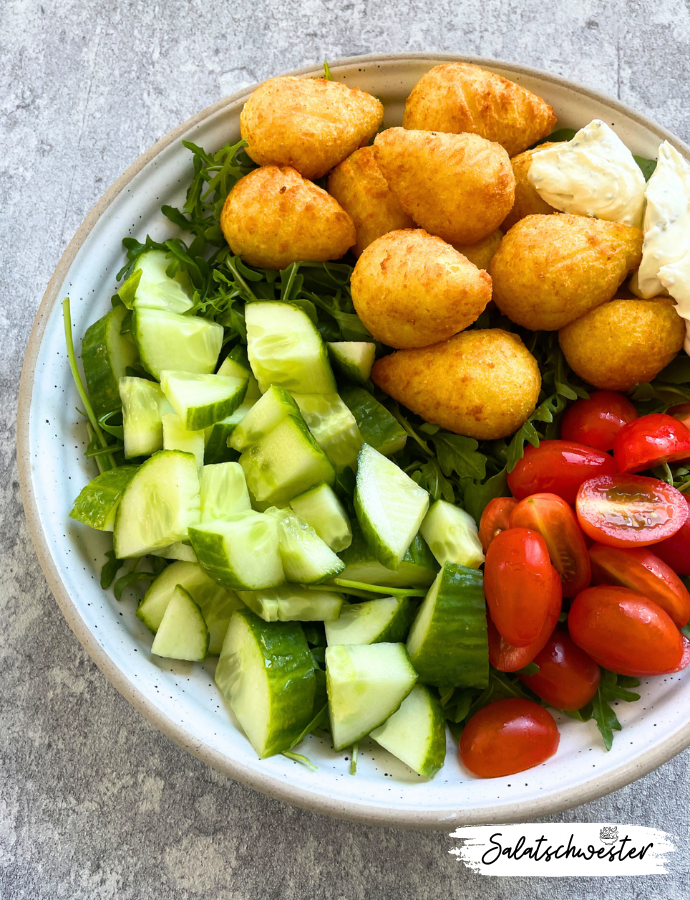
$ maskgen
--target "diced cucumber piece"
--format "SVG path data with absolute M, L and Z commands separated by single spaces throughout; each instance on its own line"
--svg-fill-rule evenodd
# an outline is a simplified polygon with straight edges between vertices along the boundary
M 204 465 L 200 472 L 200 498 L 201 522 L 224 518 L 230 515 L 249 510 L 251 506 L 244 473 L 240 465 L 234 461 L 220 464 Z
M 348 466 L 355 470 L 357 466 L 357 457 L 362 444 L 362 437 L 353 414 L 336 393 L 326 394 L 302 394 L 294 393 L 293 397 L 318 445 L 323 449 L 338 473 Z
M 188 431 L 200 431 L 231 415 L 243 401 L 249 379 L 215 374 L 199 375 L 182 372 L 164 370 L 161 374 L 161 388 Z
M 429 494 L 418 485 L 393 462 L 365 443 L 359 453 L 354 505 L 358 521 L 367 542 L 380 562 L 389 568 L 397 569 L 419 529 L 429 507 Z
M 337 576 L 344 568 L 344 564 L 318 535 L 314 529 L 291 509 L 280 509 L 272 507 L 265 511 L 265 515 L 273 517 L 278 525 L 280 555 L 287 581 L 302 584 L 315 584 Z
M 389 587 L 427 587 L 432 584 L 439 568 L 434 557 L 421 535 L 416 535 L 397 570 L 391 570 L 380 563 L 367 543 L 357 523 L 352 523 L 353 538 L 351 546 L 339 554 L 346 567 L 339 577 L 348 580 Z
M 290 416 L 300 417 L 300 411 L 295 401 L 287 391 L 278 386 L 270 386 L 261 398 L 257 400 L 251 409 L 237 425 L 230 439 L 230 446 L 234 449 L 241 452 L 248 449 L 256 444 L 267 435 L 285 419 Z
M 404 642 L 414 617 L 414 613 L 409 597 L 396 598 L 392 597 L 358 603 L 344 604 L 336 621 L 330 622 L 326 625 L 326 639 L 329 646 L 339 644 L 370 644 L 382 642 L 391 643 Z
M 312 657 L 301 626 L 297 623 L 265 622 L 249 610 L 238 610 L 231 619 L 216 671 L 216 684 L 260 758 L 264 758 L 288 750 L 312 720 L 316 682 Z
M 474 569 L 478 569 L 485 561 L 476 523 L 473 517 L 465 511 L 444 500 L 437 500 L 430 508 L 420 527 L 420 531 L 441 567 L 448 562 Z
M 368 382 L 374 362 L 376 349 L 374 344 L 370 342 L 347 342 L 328 342 L 329 355 L 336 368 L 347 378 L 358 385 L 364 385 Z
M 198 523 L 200 515 L 199 481 L 196 463 L 193 455 L 184 452 L 163 450 L 154 454 L 139 467 L 123 492 L 116 515 L 114 529 L 114 551 L 118 559 L 142 556 L 150 552 L 187 539 L 189 526 Z
M 168 370 L 188 372 L 194 374 L 211 374 L 215 369 L 223 338 L 223 327 L 216 323 L 193 316 L 183 315 L 156 309 L 136 309 L 133 314 L 132 331 L 138 348 L 142 366 L 156 379 L 160 379 L 161 371 Z
M 340 396 L 353 413 L 364 442 L 368 444 L 386 456 L 390 456 L 402 449 L 405 445 L 407 435 L 400 424 L 383 405 L 379 402 L 364 388 L 347 385 L 340 392 Z
M 203 466 L 204 458 L 204 431 L 188 431 L 177 413 L 166 414 L 161 417 L 163 432 L 163 445 L 165 450 L 178 450 L 194 455 L 198 469 Z
M 211 464 L 224 462 L 237 461 L 240 454 L 229 445 L 230 438 L 237 426 L 257 402 L 255 398 L 249 399 L 245 396 L 245 400 L 231 415 L 205 430 L 205 443 L 206 441 L 204 461 Z M 257 384 L 252 375 L 247 391 L 248 395 L 252 381 Z
M 178 585 L 175 588 L 164 613 L 151 648 L 152 654 L 163 657 L 191 661 L 202 661 L 206 658 L 209 642 L 209 632 L 201 610 L 186 590 Z
M 298 494 L 322 482 L 332 485 L 335 479 L 335 473 L 329 460 L 315 441 L 301 417 L 290 416 L 281 422 L 256 444 L 242 453 L 240 460 L 251 495 L 258 501 L 273 505 L 286 503 Z
M 195 563 L 197 562 L 197 558 L 190 544 L 186 542 L 175 542 L 167 547 L 157 550 L 150 551 L 150 555 L 152 555 L 171 560 L 177 560 Z
M 286 582 L 280 557 L 277 521 L 271 517 L 250 510 L 219 520 L 202 523 L 189 529 L 189 537 L 200 564 L 213 580 L 226 587 L 244 590 L 257 590 L 276 586 Z
M 82 362 L 89 395 L 95 413 L 99 417 L 112 410 L 120 408 L 119 379 L 123 377 L 128 366 L 134 366 L 138 358 L 137 348 L 130 334 L 121 335 L 120 331 L 123 320 L 128 311 L 125 306 L 119 304 L 88 328 L 82 340 L 81 353 Z
M 343 605 L 343 595 L 331 592 L 313 590 L 291 584 L 260 591 L 239 591 L 238 596 L 242 602 L 265 621 L 318 621 L 331 622 L 337 619 Z
M 487 686 L 489 670 L 486 611 L 482 572 L 446 562 L 425 598 L 410 629 L 407 645 L 412 662 L 424 683 L 438 686 L 451 685 L 483 688 Z
M 167 276 L 167 269 L 171 262 L 166 256 L 166 251 L 151 250 L 139 255 L 131 275 L 117 291 L 121 299 L 127 308 L 144 308 L 164 310 L 180 314 L 185 312 L 191 308 L 193 288 L 187 273 L 179 270 L 174 277 Z
M 304 311 L 290 304 L 273 301 L 249 302 L 244 309 L 247 332 L 248 356 L 254 374 L 263 393 L 273 384 L 298 393 L 328 393 L 337 391 L 326 348 L 315 325 Z
M 344 507 L 330 486 L 326 484 L 321 484 L 316 487 L 302 493 L 290 501 L 291 508 L 303 519 L 312 526 L 321 539 L 336 553 L 343 551 L 352 544 L 352 531 L 349 519 Z
M 143 378 L 125 376 L 120 379 L 119 388 L 122 407 L 124 438 L 124 453 L 126 458 L 147 456 L 163 448 L 162 410 L 168 406 L 160 386 L 156 383 Z
M 258 383 L 251 370 L 248 363 L 244 364 L 235 359 L 229 355 L 223 361 L 219 367 L 216 374 L 225 377 L 232 377 L 247 381 L 247 390 L 245 394 L 244 400 L 257 400 L 261 397 L 261 393 L 258 387 Z
M 420 775 L 431 778 L 443 767 L 446 754 L 446 730 L 444 713 L 439 701 L 424 685 L 416 684 L 399 709 L 383 725 L 371 732 L 371 737 L 387 750 Z
M 105 471 L 90 481 L 81 491 L 75 501 L 69 517 L 98 530 L 112 532 L 114 528 L 115 517 L 122 494 L 136 472 L 138 467 L 134 466 L 122 466 Z
M 331 730 L 335 751 L 341 750 L 353 744 L 382 724 L 396 711 L 414 686 L 417 677 L 404 644 L 398 643 L 378 643 L 369 645 L 337 645 L 327 647 L 325 655 L 327 685 Z

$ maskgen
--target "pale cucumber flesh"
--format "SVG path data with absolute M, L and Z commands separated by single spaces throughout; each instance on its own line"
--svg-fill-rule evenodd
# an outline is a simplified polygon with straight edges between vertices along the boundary
M 485 559 L 474 518 L 467 512 L 443 500 L 437 500 L 430 508 L 420 528 L 420 532 L 440 565 L 450 562 L 471 568 L 477 569 L 484 563 Z
M 124 454 L 128 459 L 152 454 L 157 451 L 163 449 L 163 432 L 161 414 L 166 404 L 165 397 L 159 385 L 144 378 L 125 376 L 119 380 L 119 391 L 122 404 L 122 411 L 124 438 Z
M 433 777 L 444 764 L 446 752 L 446 735 L 445 718 L 440 703 L 425 686 L 417 684 L 403 702 L 400 708 L 383 725 L 371 732 L 371 737 L 387 750 L 407 765 L 418 774 L 427 777 Z
M 339 644 L 370 644 L 382 642 L 396 643 L 405 641 L 414 616 L 409 597 L 385 598 L 359 603 L 344 604 L 337 619 L 326 624 L 326 637 L 328 646 Z
M 209 641 L 209 633 L 201 611 L 188 592 L 177 585 L 164 613 L 151 648 L 152 654 L 163 657 L 191 661 L 202 661 L 206 658 Z
M 278 525 L 280 554 L 287 581 L 303 584 L 314 584 L 334 578 L 343 570 L 344 565 L 338 557 L 316 533 L 314 529 L 291 509 L 280 509 L 272 507 L 265 511 L 265 515 L 273 517 Z
M 319 536 L 334 552 L 339 553 L 348 548 L 352 542 L 352 530 L 348 516 L 344 507 L 331 487 L 326 484 L 321 484 L 316 487 L 304 492 L 291 500 L 290 505 L 295 512 L 311 525 Z
M 202 522 L 223 518 L 250 509 L 251 505 L 243 470 L 239 464 L 234 461 L 209 465 L 204 465 L 200 472 L 200 505 Z
M 290 584 L 286 584 L 275 588 L 252 592 L 239 590 L 238 596 L 242 602 L 265 621 L 315 621 L 332 622 L 338 619 L 343 603 L 343 595 L 323 590 L 314 590 Z

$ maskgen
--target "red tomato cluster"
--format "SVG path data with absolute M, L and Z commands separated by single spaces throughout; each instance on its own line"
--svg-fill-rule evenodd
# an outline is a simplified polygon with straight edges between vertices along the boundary
M 521 681 L 547 704 L 566 711 L 578 710 L 591 701 L 599 688 L 600 666 L 619 674 L 646 677 L 679 671 L 690 663 L 690 641 L 679 631 L 690 621 L 690 595 L 679 575 L 690 575 L 690 498 L 662 480 L 637 474 L 661 464 L 690 461 L 690 403 L 659 414 L 638 417 L 634 406 L 621 394 L 603 390 L 573 404 L 562 419 L 562 440 L 542 441 L 537 449 L 530 446 L 507 478 L 512 497 L 490 501 L 482 516 L 478 533 L 486 556 L 484 579 L 488 611 L 489 660 L 496 670 L 516 673 L 535 662 L 538 672 L 520 674 Z M 511 774 L 541 763 L 557 751 L 558 733 L 553 717 L 538 704 L 517 698 L 490 703 L 469 720 L 460 743 L 460 757 L 469 770 L 485 778 Z M 564 597 L 571 600 L 566 627 L 557 627 Z

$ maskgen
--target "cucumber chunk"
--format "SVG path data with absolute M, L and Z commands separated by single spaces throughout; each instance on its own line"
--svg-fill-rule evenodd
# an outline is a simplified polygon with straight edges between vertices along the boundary
M 312 657 L 301 626 L 297 623 L 265 622 L 249 610 L 237 610 L 231 619 L 216 671 L 215 682 L 259 757 L 264 758 L 288 750 L 312 720 L 316 681 Z
M 443 767 L 446 754 L 446 730 L 443 710 L 437 698 L 423 685 L 416 684 L 399 709 L 383 725 L 371 732 L 371 737 L 387 750 L 420 775 L 431 778 Z
M 244 590 L 257 590 L 276 586 L 286 582 L 280 557 L 277 521 L 271 517 L 250 510 L 230 516 L 225 519 L 201 523 L 189 529 L 189 537 L 200 564 L 213 580 L 225 587 Z
M 201 610 L 186 590 L 178 585 L 175 588 L 164 613 L 151 648 L 152 654 L 163 657 L 191 661 L 202 661 L 206 658 L 209 642 L 209 632 Z
M 331 622 L 337 619 L 343 605 L 343 595 L 326 591 L 317 591 L 295 585 L 289 584 L 260 591 L 239 591 L 238 596 L 244 604 L 265 621 L 318 621 Z
M 337 645 L 327 647 L 325 655 L 327 685 L 331 730 L 335 751 L 341 750 L 353 744 L 382 724 L 396 711 L 414 686 L 417 677 L 404 644 L 398 643 L 378 643 L 369 645 Z
M 407 436 L 403 428 L 385 407 L 380 403 L 364 388 L 347 385 L 340 392 L 341 398 L 353 413 L 364 442 L 368 444 L 385 456 L 390 456 L 402 449 L 405 445 Z
M 114 528 L 115 517 L 122 494 L 136 472 L 138 467 L 134 466 L 123 466 L 103 472 L 93 479 L 83 488 L 75 501 L 69 517 L 98 530 L 112 532 Z
M 352 541 L 352 531 L 349 519 L 344 507 L 330 486 L 322 483 L 316 487 L 302 493 L 290 501 L 291 508 L 303 519 L 312 526 L 318 535 L 334 552 L 339 553 L 351 545 Z
M 354 504 L 358 521 L 367 542 L 381 563 L 389 568 L 397 569 L 419 529 L 429 507 L 429 494 L 418 485 L 393 462 L 365 443 L 359 455 Z
M 326 624 L 326 637 L 328 646 L 340 644 L 353 644 L 394 643 L 403 642 L 407 637 L 409 629 L 414 617 L 414 613 L 409 597 L 396 598 L 392 597 L 344 605 L 337 620 Z
M 237 378 L 243 380 L 247 380 L 247 389 L 244 400 L 258 400 L 261 396 L 256 379 L 252 373 L 248 363 L 245 365 L 232 357 L 228 356 L 223 361 L 219 367 L 216 374 L 221 376 Z
M 426 541 L 439 564 L 443 566 L 447 561 L 470 568 L 477 569 L 484 563 L 485 559 L 474 518 L 467 512 L 443 500 L 437 500 L 430 508 L 420 528 L 420 532 Z
M 278 530 L 280 555 L 287 581 L 302 584 L 315 584 L 335 577 L 344 569 L 344 565 L 338 557 L 317 534 L 315 530 L 291 509 L 280 509 L 272 507 L 265 511 L 265 515 L 270 516 L 277 522 Z
M 131 275 L 118 290 L 119 297 L 128 308 L 139 308 L 158 309 L 181 314 L 192 308 L 193 287 L 187 273 L 179 270 L 174 277 L 167 276 L 167 269 L 171 262 L 167 257 L 165 251 L 151 250 L 139 255 Z
M 163 432 L 163 445 L 165 450 L 179 450 L 193 455 L 199 469 L 203 466 L 204 458 L 204 431 L 188 431 L 177 414 L 172 413 L 161 416 Z
M 251 508 L 245 477 L 241 467 L 236 461 L 211 465 L 204 465 L 200 472 L 200 500 L 201 522 L 224 518 Z
M 366 541 L 357 523 L 352 522 L 353 539 L 351 545 L 339 555 L 346 566 L 339 577 L 348 580 L 389 587 L 429 587 L 438 573 L 439 566 L 421 535 L 417 534 L 405 554 L 397 570 L 391 570 L 380 563 Z
M 241 452 L 255 445 L 266 436 L 284 420 L 290 416 L 300 417 L 299 407 L 289 393 L 279 386 L 271 386 L 256 402 L 245 416 L 237 425 L 231 436 L 229 444 L 234 449 Z
M 170 560 L 178 560 L 195 563 L 197 562 L 197 558 L 190 544 L 186 542 L 175 542 L 167 547 L 157 550 L 150 551 L 150 555 L 156 556 Z
M 124 456 L 128 458 L 147 456 L 163 448 L 163 432 L 161 416 L 164 411 L 172 411 L 159 385 L 144 378 L 124 376 L 119 383 L 119 389 L 122 406 L 124 441 Z
M 330 357 L 336 368 L 347 378 L 356 384 L 364 386 L 369 381 L 375 358 L 376 347 L 372 342 L 327 342 Z
M 331 463 L 313 438 L 301 417 L 289 416 L 279 424 L 256 444 L 241 454 L 239 462 L 244 471 L 249 489 L 255 500 L 271 505 L 280 505 L 286 503 L 298 494 L 322 482 L 332 485 L 335 479 L 335 473 Z
M 247 399 L 252 381 L 256 384 L 255 380 L 252 375 L 243 403 L 228 417 L 216 423 L 205 430 L 205 450 L 204 461 L 211 464 L 224 462 L 237 461 L 240 454 L 229 445 L 230 439 L 235 429 L 257 402 L 255 398 Z
M 99 417 L 112 410 L 120 408 L 121 402 L 119 388 L 119 379 L 125 375 L 127 367 L 134 366 L 138 358 L 137 348 L 130 334 L 120 334 L 123 320 L 129 310 L 124 306 L 119 304 L 88 328 L 82 340 L 81 351 L 82 362 L 89 395 L 95 413 Z
M 358 454 L 362 444 L 362 438 L 354 416 L 336 393 L 328 394 L 302 394 L 294 393 L 293 397 L 299 407 L 305 421 L 316 441 L 326 454 L 333 465 L 337 473 L 349 466 L 356 471 Z
M 418 611 L 409 633 L 407 644 L 412 662 L 424 683 L 439 686 L 449 685 L 485 688 L 488 683 L 489 667 L 487 625 L 482 572 L 450 563 L 446 563 L 434 582 Z
M 114 527 L 114 549 L 117 559 L 123 559 L 141 556 L 179 541 L 187 540 L 189 526 L 198 523 L 200 516 L 199 481 L 196 463 L 193 455 L 184 452 L 163 450 L 157 452 L 139 467 L 122 494 L 116 515 Z
M 331 393 L 337 391 L 326 348 L 316 327 L 304 311 L 290 304 L 273 301 L 262 301 L 247 304 L 245 309 L 248 355 L 252 370 L 263 393 L 273 384 L 298 393 Z
M 161 374 L 161 388 L 183 423 L 185 428 L 190 431 L 200 431 L 231 415 L 243 401 L 249 379 L 220 375 L 198 375 L 182 372 L 164 370 Z
M 138 348 L 142 366 L 159 381 L 163 370 L 174 370 L 197 374 L 211 374 L 215 369 L 223 338 L 223 326 L 194 316 L 176 314 L 156 309 L 136 309 L 133 314 L 132 331 Z

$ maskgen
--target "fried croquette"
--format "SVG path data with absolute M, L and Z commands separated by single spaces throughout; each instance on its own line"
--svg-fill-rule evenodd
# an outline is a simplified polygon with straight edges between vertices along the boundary
M 519 220 L 529 215 L 540 214 L 549 214 L 557 211 L 543 200 L 527 177 L 534 155 L 544 149 L 555 146 L 555 143 L 548 142 L 519 154 L 511 159 L 511 164 L 516 180 L 514 205 L 501 227 L 504 232 L 508 230 Z
M 503 236 L 503 232 L 497 229 L 487 237 L 472 245 L 454 244 L 454 248 L 463 255 L 479 269 L 488 271 L 489 265 L 499 246 Z

